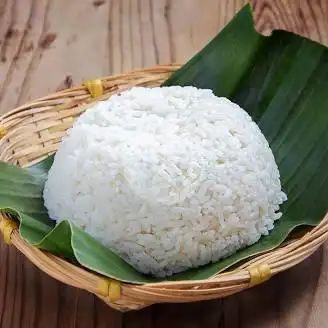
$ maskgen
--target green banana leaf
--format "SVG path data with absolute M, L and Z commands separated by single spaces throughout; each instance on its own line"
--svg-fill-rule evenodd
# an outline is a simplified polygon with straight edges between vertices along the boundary
M 264 37 L 255 31 L 249 5 L 245 6 L 215 39 L 164 83 L 164 85 L 191 85 L 201 88 L 211 88 L 216 95 L 227 97 L 241 106 L 253 117 L 268 140 L 273 151 L 280 171 L 283 189 L 288 195 L 288 200 L 281 208 L 283 215 L 270 235 L 261 238 L 259 242 L 221 261 L 172 276 L 168 280 L 204 279 L 224 270 L 247 258 L 272 249 L 280 245 L 296 227 L 317 225 L 328 209 L 328 115 L 328 49 L 321 45 L 287 32 L 277 31 L 270 37 Z M 16 215 L 20 222 L 20 233 L 22 238 L 33 245 L 65 257 L 101 274 L 124 281 L 138 283 L 159 281 L 139 273 L 129 265 L 80 229 L 63 220 L 57 227 L 49 218 L 43 204 L 42 193 L 44 182 L 53 159 L 50 157 L 31 168 L 23 169 L 0 162 L 0 210 Z

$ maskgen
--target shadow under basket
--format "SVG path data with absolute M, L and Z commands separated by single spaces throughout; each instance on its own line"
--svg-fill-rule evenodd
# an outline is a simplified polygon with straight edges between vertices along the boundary
M 168 282 L 139 285 L 118 282 L 89 271 L 52 254 L 43 251 L 28 244 L 20 238 L 17 228 L 6 214 L 0 214 L 0 227 L 4 233 L 5 241 L 12 244 L 40 269 L 61 282 L 79 288 L 87 290 L 96 295 L 113 308 L 123 311 L 140 309 L 155 303 L 175 302 L 190 302 L 221 298 L 241 291 L 263 282 L 278 273 L 292 267 L 311 255 L 328 238 L 328 214 L 317 227 L 308 230 L 304 233 L 295 235 L 278 248 L 255 257 L 245 263 L 205 280 Z M 87 82 L 82 86 L 64 90 L 47 96 L 20 107 L 0 117 L 0 160 L 12 163 L 22 167 L 34 164 L 57 150 L 62 138 L 78 116 L 88 108 L 92 102 L 108 98 L 113 94 L 135 86 L 144 86 L 151 87 L 161 85 L 179 66 L 160 66 L 152 69 L 147 69 Z

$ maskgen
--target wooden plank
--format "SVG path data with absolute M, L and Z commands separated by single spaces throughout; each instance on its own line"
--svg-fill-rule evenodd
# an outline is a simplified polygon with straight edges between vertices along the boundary
M 328 2 L 325 0 L 319 0 L 315 1 L 309 0 L 277 0 L 273 1 L 269 0 L 251 0 L 251 2 L 254 12 L 255 25 L 260 32 L 266 35 L 270 35 L 273 30 L 278 30 L 280 29 L 290 31 L 324 44 L 328 46 Z

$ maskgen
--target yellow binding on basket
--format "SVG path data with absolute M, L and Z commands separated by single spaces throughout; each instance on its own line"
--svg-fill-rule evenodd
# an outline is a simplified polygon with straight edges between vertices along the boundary
M 94 98 L 102 96 L 104 94 L 104 90 L 102 80 L 100 79 L 96 79 L 94 80 L 90 80 L 84 81 L 84 85 L 88 90 L 93 99 Z
M 250 276 L 250 286 L 254 286 L 260 284 L 269 279 L 272 275 L 272 273 L 270 267 L 266 264 L 262 264 L 251 267 L 248 268 L 248 269 Z
M 99 294 L 108 298 L 110 302 L 115 302 L 119 300 L 121 296 L 121 286 L 119 282 L 114 280 L 104 278 L 100 278 L 102 279 L 99 279 L 98 284 Z
M 11 235 L 14 230 L 17 229 L 18 226 L 16 222 L 10 219 L 4 219 L 0 220 L 0 230 L 3 234 L 5 243 L 8 245 L 12 244 L 11 243 Z
M 0 140 L 7 134 L 7 130 L 4 126 L 0 125 Z

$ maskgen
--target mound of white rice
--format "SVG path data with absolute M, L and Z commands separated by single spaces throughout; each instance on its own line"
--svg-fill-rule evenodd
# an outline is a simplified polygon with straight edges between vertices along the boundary
M 49 174 L 44 191 L 45 204 L 52 219 L 57 220 L 67 219 L 85 230 L 140 271 L 158 276 L 164 276 L 216 261 L 258 241 L 261 235 L 267 235 L 281 215 L 279 205 L 288 198 L 281 190 L 279 172 L 268 143 L 258 127 L 244 110 L 225 98 L 218 98 L 209 90 L 203 90 L 192 87 L 165 87 L 161 88 L 134 88 L 97 104 L 81 116 L 62 143 Z

